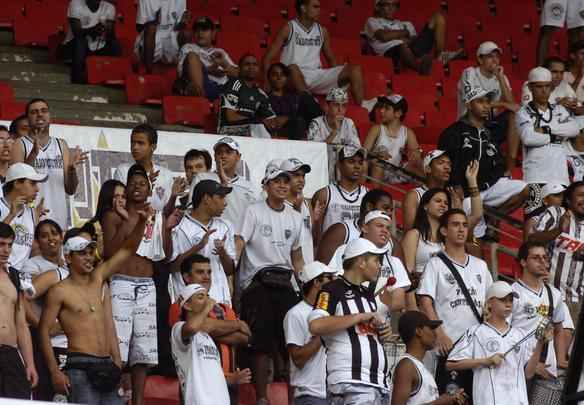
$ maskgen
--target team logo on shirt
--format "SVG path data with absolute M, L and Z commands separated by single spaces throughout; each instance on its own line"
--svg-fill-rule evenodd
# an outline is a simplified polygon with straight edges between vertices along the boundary
M 156 194 L 160 200 L 163 200 L 165 192 L 164 188 L 160 186 L 157 186 L 155 190 Z
M 319 309 L 323 310 L 328 311 L 329 303 L 330 296 L 328 292 L 323 292 L 321 291 L 318 297 L 317 303 L 316 304 L 316 308 Z
M 562 4 L 558 3 L 553 3 L 555 4 L 552 4 L 550 9 L 552 18 L 557 20 L 561 19 L 561 18 L 564 13 L 564 8 Z
M 345 298 L 350 299 L 354 298 L 354 294 L 352 290 L 350 290 L 345 293 Z
M 358 334 L 363 335 L 375 335 L 376 333 L 375 327 L 371 324 L 373 323 L 367 322 L 369 323 L 360 323 L 356 325 L 356 330 Z
M 537 307 L 537 312 L 540 316 L 545 317 L 547 317 L 549 314 L 549 306 L 542 304 Z
M 498 352 L 500 348 L 500 344 L 498 340 L 494 339 L 487 341 L 485 347 L 491 352 Z
M 464 148 L 468 148 L 472 149 L 472 145 L 469 138 L 464 138 L 463 144 L 462 146 L 463 150 Z
M 271 226 L 267 224 L 264 224 L 260 226 L 260 234 L 265 237 L 269 237 L 271 236 L 273 231 Z
M 292 233 L 293 232 L 289 229 L 286 229 L 284 232 L 285 238 L 288 239 L 291 237 Z
M 456 284 L 456 280 L 454 276 L 450 273 L 449 273 L 445 275 L 446 280 L 449 284 L 454 285 Z
M 476 274 L 476 277 L 479 283 L 482 283 L 482 278 L 480 274 Z

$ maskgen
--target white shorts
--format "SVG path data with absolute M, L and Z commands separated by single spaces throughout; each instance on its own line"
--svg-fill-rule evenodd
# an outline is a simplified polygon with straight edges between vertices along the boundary
M 303 69 L 301 70 L 309 91 L 314 94 L 325 95 L 333 88 L 339 86 L 338 82 L 341 71 L 346 67 L 342 65 L 326 69 Z
M 505 177 L 501 177 L 495 184 L 480 192 L 483 205 L 496 208 L 503 204 L 512 197 L 522 192 L 527 187 L 527 183 L 521 180 L 516 180 Z M 483 217 L 475 227 L 474 230 L 474 236 L 477 238 L 481 238 L 486 235 L 487 225 Z M 471 200 L 469 196 L 463 200 L 463 209 L 469 216 L 471 209 Z
M 160 30 L 156 31 L 154 58 L 154 63 L 175 64 L 177 63 L 179 55 L 178 32 L 169 30 Z M 142 32 L 137 38 L 135 42 L 134 51 L 138 59 L 142 60 L 143 50 L 143 37 L 144 33 Z
M 157 333 L 156 292 L 154 281 L 150 278 L 131 277 L 120 275 L 114 275 L 111 280 L 110 288 L 112 297 L 112 311 L 120 346 L 120 352 L 122 361 L 130 366 L 137 364 L 158 365 Z
M 541 13 L 541 26 L 562 27 L 567 26 L 568 29 L 576 28 L 584 26 L 584 0 L 546 0 Z

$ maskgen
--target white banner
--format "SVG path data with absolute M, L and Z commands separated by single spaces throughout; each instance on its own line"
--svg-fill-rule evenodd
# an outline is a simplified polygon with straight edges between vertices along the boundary
M 78 170 L 80 183 L 76 195 L 69 203 L 71 216 L 74 225 L 76 226 L 93 216 L 101 184 L 112 177 L 115 169 L 119 164 L 132 161 L 130 150 L 130 136 L 131 130 L 110 128 L 62 125 L 51 125 L 50 135 L 65 139 L 71 149 L 77 146 L 90 153 L 88 163 Z M 328 184 L 327 146 L 323 143 L 300 141 L 261 139 L 242 137 L 234 137 L 240 145 L 242 160 L 249 169 L 249 179 L 260 187 L 266 165 L 272 159 L 298 158 L 312 167 L 312 171 L 306 177 L 305 195 L 310 198 L 316 190 Z M 213 146 L 220 136 L 207 134 L 158 131 L 158 145 L 154 158 L 157 163 L 166 167 L 178 175 L 184 175 L 183 156 L 190 149 L 207 149 L 213 157 Z M 0 122 L 0 124 L 8 126 L 9 122 Z

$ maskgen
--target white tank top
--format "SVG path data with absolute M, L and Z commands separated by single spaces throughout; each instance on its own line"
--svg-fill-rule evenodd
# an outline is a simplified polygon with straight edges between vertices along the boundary
M 402 360 L 407 359 L 413 363 L 418 373 L 419 383 L 415 390 L 411 393 L 406 405 L 418 405 L 427 404 L 436 400 L 439 396 L 437 385 L 434 378 L 424 365 L 424 364 L 414 357 L 406 353 L 401 356 L 398 362 L 398 366 Z
M 296 18 L 288 22 L 290 29 L 290 33 L 282 49 L 280 61 L 287 66 L 293 64 L 297 65 L 300 69 L 317 69 L 321 68 L 321 64 L 320 55 L 324 39 L 322 28 L 319 23 L 315 23 L 307 30 Z
M 146 258 L 152 261 L 157 262 L 165 259 L 166 258 L 164 250 L 163 239 L 163 220 L 162 211 L 156 211 L 154 217 L 148 220 L 145 228 L 144 235 L 136 253 L 138 255 Z
M 415 188 L 414 190 L 417 196 L 418 205 L 420 203 L 421 199 L 425 193 L 427 190 L 428 192 L 428 188 L 426 185 L 422 185 L 420 186 Z
M 350 221 L 345 221 L 344 220 L 343 225 L 345 228 L 346 233 L 345 238 L 343 244 L 346 244 L 353 240 L 354 240 L 360 237 L 361 232 L 360 228 L 358 224 L 358 218 Z
M 380 133 L 373 148 L 373 153 L 387 152 L 391 157 L 388 161 L 392 164 L 399 167 L 403 167 L 403 155 L 407 142 L 407 127 L 403 126 L 400 126 L 396 137 L 391 137 L 384 125 L 380 125 Z M 404 178 L 394 171 L 388 168 L 385 171 L 384 181 L 392 183 L 403 182 Z
M 34 213 L 33 209 L 26 205 L 23 211 L 12 220 L 9 224 L 15 233 L 15 238 L 12 247 L 11 253 L 9 257 L 9 265 L 20 271 L 25 261 L 29 259 L 32 249 L 34 239 L 35 223 Z M 3 196 L 0 200 L 0 220 L 6 218 L 10 211 L 10 204 Z
M 40 150 L 33 164 L 37 172 L 49 175 L 47 181 L 43 183 L 39 183 L 39 195 L 37 201 L 44 197 L 44 207 L 50 210 L 46 217 L 54 220 L 64 229 L 68 229 L 68 196 L 65 191 L 64 178 L 64 167 L 63 152 L 61 148 L 61 142 L 59 138 L 50 137 L 46 146 Z M 33 147 L 33 141 L 26 136 L 21 138 L 25 156 L 29 155 Z
M 350 221 L 354 219 L 358 219 L 359 215 L 361 200 L 368 190 L 363 186 L 361 185 L 351 192 L 348 192 L 342 189 L 338 183 L 334 183 L 327 186 L 327 192 L 326 213 L 324 217 L 322 233 L 323 233 L 332 225 L 339 222 Z
M 430 259 L 443 249 L 442 243 L 437 242 L 425 241 L 420 234 L 416 254 L 416 260 L 415 271 L 421 273 L 424 271 L 424 267 Z

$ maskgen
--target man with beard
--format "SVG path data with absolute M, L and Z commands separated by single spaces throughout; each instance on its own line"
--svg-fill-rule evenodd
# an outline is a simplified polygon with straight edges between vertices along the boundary
M 115 272 L 120 270 L 132 258 L 141 242 L 151 209 L 148 205 L 144 205 L 136 213 L 134 225 L 126 238 L 121 241 L 115 254 L 94 269 L 96 243 L 80 237 L 74 237 L 65 242 L 64 251 L 70 272 L 68 278 L 52 287 L 46 296 L 44 309 L 41 318 L 39 330 L 43 352 L 49 368 L 53 385 L 56 392 L 69 395 L 72 402 L 90 404 L 104 403 L 113 404 L 122 404 L 117 392 L 122 365 L 112 323 L 111 304 L 110 299 L 106 295 L 107 290 L 104 284 Z M 68 340 L 67 375 L 60 371 L 53 352 L 49 331 L 58 318 Z
M 87 160 L 87 152 L 82 152 L 78 146 L 71 152 L 65 140 L 50 136 L 50 114 L 48 102 L 42 99 L 33 99 L 26 105 L 26 112 L 29 122 L 30 130 L 28 135 L 21 138 L 13 146 L 13 161 L 26 163 L 34 167 L 39 173 L 48 175 L 48 180 L 40 186 L 39 196 L 44 199 L 45 206 L 49 211 L 48 217 L 55 220 L 64 230 L 68 226 L 68 207 L 66 203 L 67 197 L 75 194 L 79 183 L 76 168 Z
M 241 307 L 242 318 L 250 327 L 253 338 L 250 349 L 252 356 L 252 367 L 257 395 L 258 403 L 267 403 L 267 387 L 269 372 L 269 356 L 279 356 L 283 359 L 287 358 L 282 324 L 285 314 L 300 300 L 291 283 L 292 272 L 299 273 L 304 265 L 301 245 L 303 234 L 302 216 L 285 203 L 290 191 L 290 175 L 278 167 L 267 165 L 263 183 L 268 199 L 250 205 L 246 212 L 242 223 L 236 234 L 237 257 L 242 259 L 239 281 L 242 290 Z
M 165 259 L 164 245 L 169 233 L 161 211 L 157 211 L 148 218 L 142 242 L 134 255 L 127 261 L 125 266 L 111 279 L 112 310 L 120 343 L 121 360 L 132 369 L 132 403 L 138 405 L 142 403 L 147 369 L 158 364 L 157 334 L 156 291 L 153 278 L 154 272 L 154 263 Z M 148 205 L 148 200 L 151 194 L 151 188 L 148 174 L 142 166 L 136 164 L 129 168 L 127 182 L 127 208 L 118 206 L 104 215 L 103 224 L 104 256 L 107 260 L 114 255 L 140 218 L 139 212 L 144 210 Z

